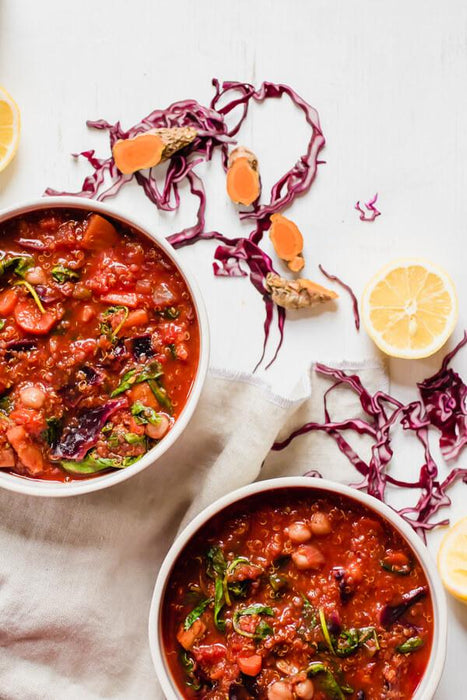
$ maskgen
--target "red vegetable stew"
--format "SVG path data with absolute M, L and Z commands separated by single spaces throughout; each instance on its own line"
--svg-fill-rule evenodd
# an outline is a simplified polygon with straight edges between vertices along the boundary
M 127 226 L 94 213 L 57 209 L 16 217 L 0 226 L 0 468 L 28 477 L 66 481 L 132 465 L 169 432 L 185 404 L 197 370 L 199 351 L 199 330 L 195 309 L 184 279 L 169 258 L 153 241 Z
M 306 489 L 284 489 L 244 499 L 210 520 L 191 540 L 179 557 L 169 579 L 162 610 L 162 634 L 166 656 L 181 697 L 240 700 L 263 698 L 270 700 L 344 700 L 411 699 L 423 675 L 429 659 L 433 630 L 433 611 L 427 580 L 415 554 L 393 527 L 376 514 L 349 498 Z

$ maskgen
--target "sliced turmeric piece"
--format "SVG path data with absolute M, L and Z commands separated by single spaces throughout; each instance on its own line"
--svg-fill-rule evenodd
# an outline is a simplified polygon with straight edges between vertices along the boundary
M 310 280 L 301 278 L 293 280 L 286 279 L 274 273 L 269 273 L 266 278 L 266 286 L 271 295 L 272 300 L 279 306 L 289 309 L 298 309 L 309 308 L 322 303 L 338 298 L 338 294 Z
M 288 263 L 289 269 L 294 272 L 298 272 L 303 269 L 305 264 L 302 252 L 303 250 L 303 236 L 295 223 L 280 214 L 274 214 L 270 217 L 272 224 L 270 231 L 270 237 L 277 255 L 284 261 Z
M 97 214 L 92 214 L 87 221 L 86 228 L 83 235 L 82 244 L 83 248 L 87 250 L 101 250 L 110 247 L 116 243 L 118 239 L 118 234 L 114 226 L 105 218 Z
M 118 169 L 124 174 L 131 174 L 140 170 L 150 168 L 171 157 L 174 153 L 188 145 L 195 139 L 197 132 L 194 127 L 173 127 L 150 130 L 131 138 L 118 140 L 114 145 L 112 150 L 115 163 Z
M 259 198 L 261 189 L 257 158 L 253 152 L 242 146 L 234 149 L 229 155 L 227 175 L 227 192 L 231 200 L 235 203 L 249 206 Z

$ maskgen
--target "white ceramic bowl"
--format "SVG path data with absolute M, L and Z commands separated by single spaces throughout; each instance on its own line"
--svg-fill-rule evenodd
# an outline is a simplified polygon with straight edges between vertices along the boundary
M 282 489 L 297 488 L 326 491 L 348 497 L 374 511 L 390 523 L 408 543 L 414 551 L 423 569 L 428 581 L 434 610 L 434 631 L 432 648 L 428 665 L 423 678 L 412 700 L 429 700 L 433 698 L 443 670 L 446 652 L 447 624 L 447 608 L 445 594 L 434 561 L 425 546 L 409 525 L 388 506 L 374 498 L 343 484 L 322 479 L 307 477 L 285 477 L 255 483 L 239 489 L 221 498 L 205 509 L 179 534 L 162 563 L 154 590 L 149 619 L 149 640 L 152 657 L 156 672 L 167 700 L 180 700 L 181 696 L 171 675 L 165 656 L 162 635 L 162 606 L 168 581 L 177 558 L 189 541 L 207 521 L 227 507 L 254 494 L 265 493 Z
M 51 209 L 76 209 L 95 212 L 112 217 L 118 221 L 135 229 L 141 234 L 155 242 L 173 262 L 185 281 L 194 303 L 198 321 L 200 334 L 199 363 L 195 379 L 188 400 L 170 432 L 154 447 L 135 463 L 127 468 L 91 478 L 63 483 L 36 479 L 31 479 L 0 471 L 0 487 L 27 495 L 61 497 L 81 494 L 99 490 L 121 482 L 140 472 L 152 464 L 166 452 L 180 436 L 191 418 L 199 399 L 206 375 L 209 357 L 209 327 L 203 299 L 195 279 L 182 262 L 176 252 L 167 241 L 145 225 L 139 223 L 136 217 L 126 215 L 108 204 L 84 198 L 83 197 L 48 197 L 34 200 L 0 211 L 0 225 L 14 217 L 35 211 Z

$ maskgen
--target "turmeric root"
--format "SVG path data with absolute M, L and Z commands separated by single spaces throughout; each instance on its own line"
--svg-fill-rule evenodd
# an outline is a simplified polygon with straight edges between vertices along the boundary
M 266 278 L 266 286 L 271 295 L 272 300 L 279 306 L 289 309 L 298 309 L 309 308 L 322 303 L 338 298 L 338 294 L 310 280 L 301 278 L 294 280 L 287 279 L 273 273 L 269 273 Z
M 227 192 L 231 200 L 235 203 L 249 206 L 259 198 L 261 189 L 257 158 L 254 153 L 244 147 L 237 147 L 229 155 L 227 175 Z
M 298 272 L 303 269 L 305 264 L 302 252 L 303 248 L 303 236 L 295 223 L 280 214 L 274 214 L 270 217 L 272 224 L 270 231 L 270 237 L 277 255 L 288 264 L 289 269 L 294 272 Z
M 131 138 L 117 141 L 113 147 L 113 157 L 116 165 L 123 174 L 131 174 L 139 170 L 153 167 L 172 156 L 175 152 L 188 145 L 195 139 L 197 132 L 193 127 L 174 127 L 170 128 L 161 128 L 148 131 Z

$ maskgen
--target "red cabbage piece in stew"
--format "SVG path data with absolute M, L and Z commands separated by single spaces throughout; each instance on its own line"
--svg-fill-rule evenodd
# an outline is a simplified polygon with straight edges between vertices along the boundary
M 199 329 L 194 305 L 183 277 L 164 252 L 148 238 L 121 223 L 93 213 L 52 209 L 14 218 L 0 226 L 0 468 L 28 477 L 64 481 L 131 466 L 170 431 L 186 402 L 196 373 L 199 355 Z
M 162 625 L 166 658 L 182 698 L 265 698 L 269 700 L 316 700 L 353 698 L 358 700 L 403 699 L 412 697 L 423 675 L 429 659 L 433 632 L 433 611 L 427 579 L 413 551 L 391 525 L 353 500 L 321 491 L 311 493 L 306 489 L 286 489 L 247 498 L 213 518 L 195 535 L 178 558 L 168 584 L 163 604 Z

